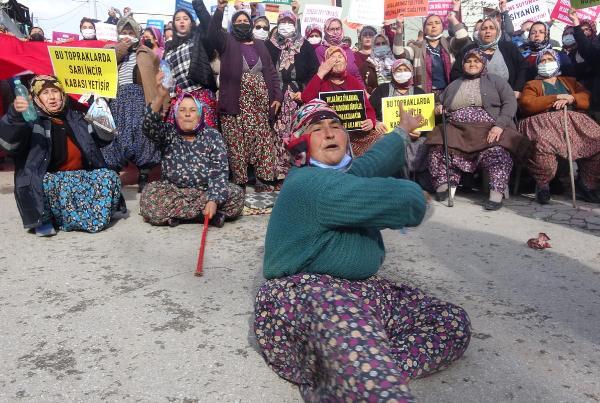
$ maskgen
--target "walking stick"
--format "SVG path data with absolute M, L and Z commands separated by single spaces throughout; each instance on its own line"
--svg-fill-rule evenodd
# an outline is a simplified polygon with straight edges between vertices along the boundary
M 449 162 L 448 139 L 446 127 L 446 119 L 445 110 L 442 106 L 442 128 L 443 134 L 444 152 L 446 172 L 448 198 L 447 207 L 453 207 L 454 204 L 452 195 L 450 183 Z
M 570 138 L 568 132 L 568 127 L 567 123 L 568 111 L 566 104 L 563 109 L 563 118 L 564 132 L 567 146 L 567 150 L 569 163 L 569 170 L 571 186 L 572 196 L 572 202 L 573 208 L 577 208 L 576 201 L 575 179 L 574 178 L 573 163 L 571 145 Z
M 206 244 L 206 239 L 208 228 L 209 223 L 209 219 L 208 215 L 204 215 L 204 222 L 200 248 L 198 258 L 196 271 L 194 276 L 202 276 L 203 272 L 203 266 L 204 252 Z

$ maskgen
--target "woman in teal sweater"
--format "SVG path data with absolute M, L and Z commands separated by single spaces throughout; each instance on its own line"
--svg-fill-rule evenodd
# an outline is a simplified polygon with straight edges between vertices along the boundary
M 255 333 L 266 362 L 280 376 L 298 385 L 305 401 L 413 401 L 406 385 L 409 379 L 430 374 L 444 368 L 463 355 L 470 341 L 470 322 L 465 311 L 461 308 L 426 295 L 420 291 L 375 276 L 386 255 L 380 229 L 419 225 L 427 208 L 423 192 L 414 182 L 392 178 L 404 165 L 407 134 L 419 127 L 418 119 L 401 110 L 401 125 L 378 142 L 363 156 L 354 160 L 348 136 L 336 113 L 322 101 L 313 100 L 301 108 L 296 115 L 288 148 L 295 157 L 295 167 L 290 171 L 272 213 L 265 242 L 264 275 L 268 280 L 258 292 L 255 307 Z

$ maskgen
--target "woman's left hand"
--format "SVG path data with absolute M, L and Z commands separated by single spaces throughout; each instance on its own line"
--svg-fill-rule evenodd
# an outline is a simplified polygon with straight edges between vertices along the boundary
M 273 103 L 271 105 L 271 110 L 272 110 L 274 115 L 276 115 L 280 112 L 279 111 L 281 104 L 279 101 L 273 101 Z
M 375 126 L 376 133 L 380 135 L 384 135 L 384 134 L 388 133 L 388 129 L 386 125 L 382 122 L 380 122 L 378 121 Z M 370 123 L 370 120 L 369 121 Z
M 503 132 L 503 129 L 497 126 L 493 126 L 488 133 L 487 140 L 488 143 L 493 143 L 499 141 L 500 138 Z
M 365 119 L 361 124 L 361 129 L 364 131 L 369 131 L 373 129 L 375 127 L 370 119 Z
M 203 210 L 203 215 L 208 217 L 211 220 L 216 213 L 217 211 L 217 206 L 216 202 L 212 201 L 208 201 L 205 206 Z

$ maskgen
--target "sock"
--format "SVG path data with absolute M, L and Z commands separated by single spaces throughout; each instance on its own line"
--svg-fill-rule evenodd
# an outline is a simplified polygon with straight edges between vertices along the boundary
M 503 194 L 499 192 L 491 190 L 490 192 L 489 199 L 489 200 L 494 202 L 499 203 L 501 202 L 503 198 Z

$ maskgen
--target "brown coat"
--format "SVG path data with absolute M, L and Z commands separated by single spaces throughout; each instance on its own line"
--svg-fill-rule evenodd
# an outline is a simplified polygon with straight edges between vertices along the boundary
M 137 57 L 137 65 L 135 71 L 135 77 L 134 82 L 142 86 L 143 87 L 145 102 L 147 104 L 151 102 L 156 95 L 156 75 L 158 74 L 159 66 L 159 59 L 153 50 L 141 44 L 136 51 Z M 114 48 L 116 52 L 117 63 L 120 65 L 121 61 L 124 59 L 128 52 L 128 46 L 120 42 L 114 45 L 109 45 L 110 48 Z
M 544 95 L 542 80 L 536 79 L 527 82 L 523 90 L 519 99 L 519 105 L 523 116 L 527 117 L 544 112 L 549 111 L 557 100 L 557 95 Z M 570 95 L 575 98 L 574 107 L 579 110 L 588 110 L 590 103 L 590 94 L 575 78 L 559 76 L 558 79 L 568 90 Z

